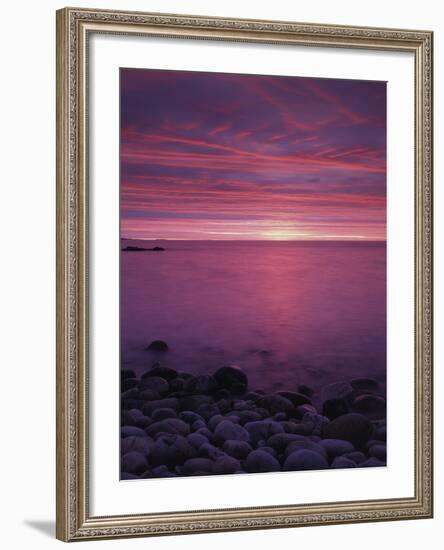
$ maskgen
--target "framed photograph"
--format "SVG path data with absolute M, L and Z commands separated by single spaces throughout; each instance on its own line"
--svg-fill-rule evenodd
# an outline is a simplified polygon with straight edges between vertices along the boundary
M 57 11 L 57 535 L 63 541 L 422 518 L 432 515 L 432 32 L 67 8 Z

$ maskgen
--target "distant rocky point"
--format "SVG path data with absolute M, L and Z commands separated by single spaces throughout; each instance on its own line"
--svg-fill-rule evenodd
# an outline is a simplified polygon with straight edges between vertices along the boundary
M 157 246 L 156 246 L 152 248 L 147 248 L 136 246 L 127 246 L 124 248 L 122 248 L 122 251 L 135 251 L 133 252 L 142 251 L 163 251 L 166 249 L 165 248 Z

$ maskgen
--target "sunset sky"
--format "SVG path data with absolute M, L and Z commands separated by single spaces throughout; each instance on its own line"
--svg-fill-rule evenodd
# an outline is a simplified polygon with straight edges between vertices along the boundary
M 125 238 L 260 240 L 357 239 L 384 240 L 386 228 L 386 83 L 381 82 L 131 69 L 121 69 L 121 236 Z

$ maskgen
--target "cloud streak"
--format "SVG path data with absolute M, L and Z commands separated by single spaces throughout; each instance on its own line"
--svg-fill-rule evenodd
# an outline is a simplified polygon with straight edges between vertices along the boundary
M 121 232 L 123 237 L 184 239 L 385 239 L 386 223 L 386 83 L 376 82 L 154 70 L 121 69 Z

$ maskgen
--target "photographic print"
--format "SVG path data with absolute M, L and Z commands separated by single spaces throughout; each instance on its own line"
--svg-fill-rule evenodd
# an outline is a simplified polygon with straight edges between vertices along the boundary
M 349 468 L 383 467 L 386 463 L 386 82 L 136 69 L 120 69 L 121 124 L 120 183 L 121 386 L 121 479 L 128 479 Z

